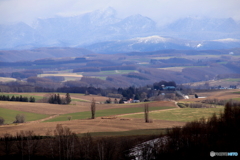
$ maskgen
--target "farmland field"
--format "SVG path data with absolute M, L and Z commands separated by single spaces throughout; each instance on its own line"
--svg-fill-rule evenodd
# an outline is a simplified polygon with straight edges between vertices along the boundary
M 18 114 L 24 114 L 27 122 L 30 121 L 34 121 L 48 117 L 49 115 L 44 114 L 40 114 L 27 112 L 20 111 L 7 109 L 5 108 L 0 108 L 0 117 L 4 118 L 5 120 L 5 124 L 9 124 L 13 122 L 14 120 L 15 122 L 15 116 Z
M 131 104 L 99 104 L 99 102 L 105 101 L 107 97 L 93 95 L 75 94 L 71 94 L 72 99 L 85 100 L 89 102 L 74 101 L 69 105 L 62 105 L 42 103 L 13 102 L 7 101 L 1 101 L 0 106 L 1 109 L 15 110 L 13 118 L 15 117 L 16 112 L 26 112 L 36 114 L 44 114 L 42 118 L 36 117 L 36 120 L 28 119 L 26 120 L 30 122 L 19 125 L 4 125 L 0 126 L 0 136 L 6 133 L 6 132 L 14 134 L 18 131 L 22 130 L 25 131 L 32 130 L 37 134 L 44 135 L 48 132 L 54 130 L 57 124 L 61 124 L 70 128 L 74 132 L 80 135 L 87 132 L 92 133 L 97 136 L 106 135 L 142 135 L 150 133 L 157 133 L 159 129 L 163 129 L 170 128 L 174 126 L 183 126 L 187 122 L 198 119 L 203 117 L 207 118 L 214 113 L 219 114 L 219 111 L 223 110 L 223 107 L 211 108 L 177 108 L 174 102 L 170 101 L 160 101 L 150 102 Z M 217 98 L 224 99 L 239 98 L 239 90 L 217 90 L 219 91 L 204 92 L 196 93 L 200 96 L 204 96 L 208 98 Z M 149 114 L 149 118 L 153 120 L 153 123 L 144 123 L 143 108 L 146 103 L 147 103 L 152 110 Z M 90 108 L 92 98 L 96 99 L 98 103 L 96 105 L 96 119 L 87 119 L 91 117 Z M 196 98 L 191 99 L 181 100 L 181 102 L 189 103 L 190 102 L 195 102 L 199 103 L 205 99 Z M 47 93 L 21 93 L 21 95 L 28 94 L 35 96 L 42 96 Z M 110 117 L 116 115 L 116 119 L 103 119 L 100 117 Z M 14 120 L 11 119 L 6 121 L 10 123 Z M 71 120 L 66 119 L 71 116 Z M 64 96 L 64 93 L 60 94 Z
M 172 121 L 188 122 L 190 121 L 197 120 L 203 117 L 207 118 L 211 117 L 213 113 L 216 113 L 217 116 L 220 115 L 220 111 L 223 111 L 223 107 L 220 107 L 216 108 L 184 108 L 172 110 L 167 110 L 151 112 L 149 114 L 150 119 L 154 119 Z M 120 117 L 129 118 L 139 118 L 143 119 L 144 118 L 144 114 L 140 113 L 141 114 L 125 115 L 124 115 Z
M 143 112 L 143 107 L 134 107 L 132 108 L 118 108 L 108 109 L 96 111 L 96 117 L 113 116 L 117 115 L 126 114 L 134 113 Z M 66 121 L 68 117 L 72 117 L 73 121 L 75 119 L 87 119 L 91 117 L 91 112 L 89 111 L 85 111 L 87 112 L 82 112 L 67 114 L 61 115 L 52 119 L 47 120 L 46 122 Z M 176 107 L 151 107 L 150 106 L 149 111 L 160 110 L 171 109 Z
M 38 77 L 42 77 L 55 76 L 60 76 L 65 78 L 65 81 L 74 80 L 80 80 L 82 77 L 83 76 L 76 73 L 58 73 L 56 74 L 39 74 Z
M 1 77 L 0 78 L 0 82 L 5 82 L 16 81 L 16 79 L 15 78 Z
M 26 131 L 32 130 L 37 134 L 44 135 L 49 131 L 53 131 L 56 127 L 57 123 L 63 125 L 63 127 L 68 127 L 74 132 L 78 134 L 84 133 L 103 132 L 121 132 L 132 131 L 133 134 L 141 134 L 141 130 L 144 130 L 144 132 L 149 129 L 172 128 L 170 127 L 177 126 L 182 126 L 186 123 L 184 122 L 165 121 L 163 120 L 154 120 L 154 123 L 144 123 L 144 119 L 140 119 L 122 120 L 120 118 L 114 119 L 107 119 L 95 118 L 97 119 L 79 120 L 64 121 L 58 122 L 47 122 L 41 123 L 39 122 L 35 123 L 34 121 L 29 123 L 25 123 L 20 125 L 6 125 L 0 126 L 0 136 L 1 136 L 6 133 L 6 131 L 9 133 L 15 134 L 16 132 L 21 130 Z M 138 130 L 138 132 L 135 131 Z
M 17 112 L 21 111 L 26 112 L 46 114 L 46 117 L 53 116 L 53 118 L 47 121 L 55 121 L 58 116 L 64 121 L 52 122 L 46 122 L 42 123 L 41 121 L 36 122 L 34 121 L 26 123 L 19 125 L 6 125 L 0 126 L 0 135 L 4 134 L 7 131 L 14 134 L 18 131 L 23 130 L 33 130 L 36 134 L 44 135 L 47 131 L 52 130 L 56 127 L 57 124 L 61 124 L 68 127 L 75 132 L 79 134 L 89 132 L 100 132 L 97 134 L 105 134 L 103 132 L 110 132 L 107 134 L 111 134 L 111 132 L 128 132 L 122 134 L 142 134 L 135 131 L 130 130 L 140 130 L 144 129 L 143 134 L 147 132 L 146 130 L 151 129 L 167 128 L 178 125 L 182 126 L 186 123 L 183 122 L 178 122 L 157 120 L 150 124 L 144 123 L 144 119 L 133 119 L 121 120 L 121 118 L 111 119 L 101 119 L 100 117 L 104 116 L 108 116 L 131 113 L 142 112 L 145 103 L 139 104 L 126 104 L 122 105 L 118 104 L 96 104 L 97 106 L 96 116 L 101 116 L 94 119 L 86 119 L 80 120 L 77 118 L 81 118 L 81 115 L 85 116 L 84 118 L 90 118 L 90 103 L 84 102 L 74 105 L 61 105 L 42 103 L 11 102 L 5 101 L 0 102 L 0 108 L 5 108 L 13 110 Z M 147 102 L 152 110 L 161 109 L 169 109 L 177 107 L 173 102 Z M 68 121 L 67 118 L 68 115 L 72 116 L 72 120 Z

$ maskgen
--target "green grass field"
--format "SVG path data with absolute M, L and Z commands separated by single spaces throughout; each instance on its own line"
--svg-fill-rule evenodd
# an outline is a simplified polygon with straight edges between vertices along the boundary
M 143 112 L 143 107 L 134 107 L 130 108 L 120 108 L 108 109 L 96 111 L 96 113 L 95 117 L 113 116 L 116 115 L 127 114 L 134 113 Z M 66 121 L 68 120 L 68 117 L 73 117 L 70 119 L 74 120 L 75 119 L 87 119 L 91 117 L 91 113 L 90 111 L 86 111 L 84 112 L 80 112 L 67 114 L 61 115 L 52 119 L 50 119 L 44 122 Z M 149 111 L 160 110 L 167 109 L 171 109 L 176 107 L 149 107 Z
M 74 101 L 77 102 L 88 102 L 90 101 L 79 99 L 73 99 L 72 97 L 71 101 L 74 102 Z
M 8 124 L 14 123 L 12 122 L 15 121 L 15 116 L 18 114 L 23 114 L 25 115 L 25 119 L 28 123 L 28 121 L 33 121 L 45 118 L 49 116 L 50 115 L 40 114 L 32 113 L 20 111 L 13 110 L 2 108 L 0 108 L 0 117 L 4 118 L 5 122 L 3 123 Z
M 134 130 L 127 131 L 115 132 L 93 132 L 89 134 L 94 137 L 111 136 L 131 136 L 135 135 L 133 136 L 143 135 L 141 136 L 148 135 L 156 135 L 165 134 L 167 131 L 167 129 L 162 128 L 160 129 L 150 129 Z M 79 137 L 80 135 L 80 137 L 85 135 L 87 133 L 82 133 L 84 134 L 78 134 Z
M 235 100 L 240 101 L 240 98 L 236 98 L 232 99 Z
M 157 112 L 150 112 L 149 115 L 150 119 L 164 120 L 173 121 L 189 122 L 190 121 L 197 120 L 203 117 L 207 118 L 211 117 L 213 113 L 216 113 L 217 117 L 219 115 L 221 110 L 223 111 L 224 107 L 218 107 L 216 108 L 184 108 L 172 110 L 168 110 Z M 144 118 L 144 114 L 140 113 L 142 114 L 126 115 L 121 116 L 121 117 L 130 118 L 139 118 L 143 119 Z
M 232 92 L 235 94 L 240 94 L 240 92 Z

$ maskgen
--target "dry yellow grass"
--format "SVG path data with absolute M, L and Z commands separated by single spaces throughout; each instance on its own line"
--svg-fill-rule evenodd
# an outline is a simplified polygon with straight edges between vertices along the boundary
M 53 131 L 55 128 L 57 124 L 62 124 L 62 125 L 70 128 L 73 132 L 77 133 L 98 132 L 107 132 L 126 131 L 144 129 L 153 129 L 166 128 L 170 128 L 174 126 L 182 126 L 186 123 L 184 122 L 177 122 L 158 120 L 154 120 L 154 123 L 144 123 L 144 119 L 134 119 L 127 121 L 123 121 L 118 118 L 116 119 L 107 119 L 95 118 L 97 119 L 81 120 L 75 120 L 59 122 L 57 122 L 33 123 L 35 122 L 29 123 L 16 125 L 12 125 L 0 126 L 0 136 L 1 136 L 7 132 L 8 133 L 14 134 L 22 130 L 25 131 L 32 130 L 37 134 L 41 135 L 45 135 L 47 131 Z

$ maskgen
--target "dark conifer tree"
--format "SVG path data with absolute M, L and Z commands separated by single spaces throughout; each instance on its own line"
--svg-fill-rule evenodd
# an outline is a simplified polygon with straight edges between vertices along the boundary
M 14 95 L 13 95 L 10 100 L 11 101 L 16 101 L 16 99 Z
M 70 94 L 68 93 L 66 93 L 66 103 L 69 104 L 70 104 L 71 100 Z

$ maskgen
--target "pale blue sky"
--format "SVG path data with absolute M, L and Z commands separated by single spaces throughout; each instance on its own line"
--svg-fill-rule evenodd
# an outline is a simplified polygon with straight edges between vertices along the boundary
M 134 14 L 140 14 L 147 17 L 151 18 L 156 21 L 160 25 L 164 23 L 170 22 L 176 19 L 185 17 L 206 16 L 217 18 L 228 18 L 230 17 L 236 20 L 240 20 L 240 0 L 0 0 L 0 24 L 12 22 L 21 21 L 31 24 L 36 18 L 47 18 L 57 16 L 70 16 L 77 15 L 99 9 L 103 9 L 109 7 L 116 9 L 118 14 L 117 15 L 120 19 Z

